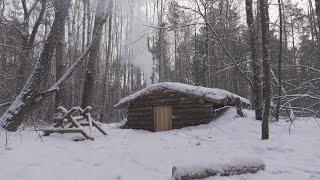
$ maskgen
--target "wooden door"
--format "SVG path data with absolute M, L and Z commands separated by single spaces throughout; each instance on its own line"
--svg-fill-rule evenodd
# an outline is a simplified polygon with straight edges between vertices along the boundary
M 154 107 L 154 131 L 156 132 L 160 131 L 164 131 L 171 130 L 172 128 L 172 107 L 170 106 L 158 106 Z

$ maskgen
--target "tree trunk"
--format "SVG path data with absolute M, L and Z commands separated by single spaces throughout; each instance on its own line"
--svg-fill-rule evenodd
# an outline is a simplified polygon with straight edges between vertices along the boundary
M 105 70 L 102 82 L 103 84 L 103 90 L 102 99 L 100 107 L 100 120 L 102 123 L 105 115 L 104 114 L 106 110 L 106 108 L 105 108 L 109 100 L 109 99 L 107 96 L 109 85 L 107 81 L 109 81 L 110 77 L 109 76 L 110 64 L 112 57 L 112 25 L 113 17 L 112 13 L 113 0 L 111 0 L 111 8 L 109 17 L 108 32 L 108 39 L 106 57 L 106 63 Z
M 40 12 L 38 17 L 32 30 L 31 34 L 29 34 L 29 21 L 31 10 L 28 11 L 27 7 L 26 0 L 21 0 L 24 11 L 24 15 L 23 30 L 22 45 L 21 52 L 19 55 L 19 59 L 20 65 L 18 69 L 17 77 L 16 92 L 18 94 L 26 81 L 28 71 L 30 67 L 30 64 L 32 64 L 31 58 L 32 46 L 33 46 L 38 29 L 41 23 L 46 10 L 47 0 L 43 0 L 42 3 Z
M 85 32 L 86 26 L 86 12 L 87 14 L 86 9 L 87 11 L 86 7 L 87 9 L 86 4 L 87 4 L 86 0 L 83 0 L 83 11 L 82 26 L 82 52 L 84 51 L 85 47 L 85 40 L 86 30 Z M 88 41 L 87 43 L 89 43 Z
M 318 27 L 319 30 L 318 30 L 320 33 L 320 1 L 319 0 L 315 0 L 315 5 L 317 17 L 317 21 Z
M 166 34 L 164 18 L 165 14 L 164 9 L 164 4 L 163 0 L 159 0 L 161 1 L 157 3 L 160 3 L 160 11 L 158 15 L 159 27 L 160 27 L 158 36 L 159 36 L 159 58 L 159 64 L 158 68 L 159 78 L 159 82 L 163 82 L 168 81 L 170 76 L 169 75 L 167 67 L 168 66 L 167 62 L 166 51 L 166 47 L 165 32 Z
M 260 0 L 260 14 L 261 30 L 262 48 L 263 70 L 264 77 L 263 78 L 263 94 L 265 103 L 264 108 L 263 118 L 262 125 L 262 139 L 269 139 L 269 118 L 270 114 L 271 94 L 271 86 L 270 65 L 270 59 L 269 38 L 269 18 L 268 5 L 268 1 L 266 0 Z
M 24 115 L 32 110 L 33 104 L 36 100 L 37 94 L 44 79 L 47 72 L 49 71 L 53 54 L 63 27 L 63 24 L 68 13 L 68 8 L 70 4 L 70 1 L 62 0 L 54 0 L 55 14 L 55 18 L 50 32 L 42 52 L 34 69 L 23 88 L 12 104 L 3 115 L 0 119 L 0 122 L 3 127 L 4 128 L 10 131 L 16 131 L 23 121 Z
M 86 108 L 84 107 L 91 106 L 92 106 L 94 95 L 94 90 L 96 75 L 96 67 L 98 62 L 100 45 L 100 41 L 102 32 L 102 27 L 100 30 L 98 27 L 102 22 L 104 20 L 104 16 L 105 4 L 104 0 L 98 0 L 97 4 L 98 4 L 96 11 L 95 17 L 95 21 L 94 25 L 93 34 L 97 34 L 99 38 L 95 39 L 97 41 L 92 44 L 94 44 L 89 55 L 89 57 L 86 72 L 84 84 L 82 96 L 82 100 L 81 107 Z
M 56 62 L 56 81 L 60 79 L 64 74 L 67 68 L 66 64 L 65 53 L 65 22 L 63 22 L 63 25 L 61 34 L 60 34 L 58 43 L 57 43 L 55 56 Z M 64 86 L 61 90 L 56 93 L 55 98 L 55 109 L 60 106 L 65 106 L 66 103 L 63 102 L 65 102 L 67 98 L 66 99 L 67 92 L 66 94 L 66 89 Z
M 26 79 L 26 75 L 29 68 L 28 69 L 30 62 L 30 50 L 32 50 L 28 47 L 29 35 L 29 13 L 27 7 L 26 0 L 21 0 L 21 2 L 23 9 L 23 14 L 24 16 L 22 26 L 22 31 L 23 35 L 22 38 L 21 51 L 24 53 L 19 54 L 19 59 L 20 65 L 18 69 L 17 78 L 16 91 L 17 95 L 21 90 L 24 84 Z
M 316 41 L 317 46 L 315 46 L 317 50 L 317 55 L 316 59 L 318 59 L 320 56 L 320 4 L 319 0 L 315 0 L 315 7 L 316 11 L 314 14 L 314 10 L 312 5 L 312 1 L 310 0 L 309 1 L 309 7 L 311 15 L 311 20 L 313 24 L 311 27 L 312 29 L 314 26 L 314 33 L 316 37 Z M 320 62 L 318 61 L 316 61 L 316 66 L 314 66 L 318 69 L 320 69 Z
M 6 64 L 5 53 L 5 48 L 1 46 L 0 47 L 0 71 L 1 71 L 5 70 L 6 66 L 5 68 Z M 0 19 L 0 43 L 3 43 L 5 39 L 4 26 L 3 28 L 2 19 L 1 17 Z M 0 9 L 0 16 L 2 17 L 3 15 L 3 13 L 1 9 Z M 0 0 L 1 4 L 0 3 L 0 8 L 1 8 L 2 2 L 2 0 Z
M 211 75 L 210 72 L 211 72 L 210 69 L 211 68 L 209 64 L 209 30 L 208 25 L 209 27 L 208 20 L 208 10 L 209 4 L 208 0 L 206 0 L 204 4 L 204 15 L 205 27 L 204 25 L 205 31 L 205 56 L 203 64 L 204 66 L 204 72 L 201 73 L 204 73 L 204 77 L 202 86 L 206 87 L 210 87 L 210 80 L 209 80 Z
M 283 38 L 283 33 L 282 22 L 283 24 L 282 15 L 282 4 L 281 0 L 278 0 L 279 17 L 280 21 L 279 30 L 279 44 L 280 48 L 279 46 L 278 65 L 278 82 L 279 80 L 278 93 L 277 105 L 276 114 L 276 118 L 277 122 L 279 120 L 280 108 L 281 102 L 281 98 L 280 98 L 282 94 L 282 50 L 283 44 L 282 46 Z
M 318 52 L 320 57 L 320 45 L 319 41 L 320 37 L 320 2 L 319 0 L 315 0 L 315 5 L 317 18 L 318 32 L 317 34 L 318 38 L 317 36 L 318 42 Z M 318 60 L 316 63 L 316 68 L 318 68 L 319 70 L 320 66 L 320 62 Z
M 319 59 L 320 55 L 320 46 L 319 31 L 317 27 L 318 27 L 316 20 L 316 19 L 313 6 L 311 0 L 308 0 L 308 10 L 309 14 L 308 17 L 310 22 L 311 38 L 314 45 L 313 46 L 314 51 L 317 51 L 315 58 L 315 59 Z
M 91 33 L 92 28 L 91 30 L 92 25 L 91 16 L 91 7 L 90 0 L 86 0 L 87 4 L 86 5 L 87 11 L 86 9 L 87 17 L 87 46 L 90 41 Z
M 261 72 L 260 64 L 258 58 L 258 54 L 256 48 L 257 48 L 256 39 L 257 39 L 256 35 L 256 31 L 254 23 L 253 8 L 253 1 L 251 0 L 246 0 L 246 4 L 247 24 L 250 35 L 250 40 L 251 54 L 253 73 L 253 90 L 252 88 L 253 96 L 253 107 L 255 110 L 256 119 L 258 120 L 262 120 L 262 95 L 261 80 L 260 76 Z

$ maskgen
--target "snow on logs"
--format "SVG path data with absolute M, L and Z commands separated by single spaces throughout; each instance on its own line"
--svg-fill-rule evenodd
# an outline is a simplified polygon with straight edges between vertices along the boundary
M 177 166 L 173 167 L 172 172 L 172 176 L 174 180 L 184 180 L 203 179 L 207 178 L 211 176 L 228 176 L 245 174 L 250 173 L 257 173 L 258 171 L 265 170 L 265 164 L 260 160 L 240 160 L 242 161 L 237 161 L 231 162 L 227 164 L 211 164 L 207 165 L 191 166 L 187 167 Z
M 92 135 L 92 128 L 94 127 L 100 131 L 103 135 L 107 135 L 107 133 L 101 128 L 102 124 L 96 121 L 92 118 L 90 113 L 93 109 L 89 106 L 84 109 L 80 107 L 74 107 L 69 110 L 65 109 L 65 108 L 61 106 L 57 108 L 57 110 L 60 114 L 62 116 L 58 118 L 56 124 L 51 128 L 42 129 L 43 133 L 44 132 L 43 136 L 48 136 L 53 133 L 58 133 L 62 134 L 69 133 L 80 133 L 87 139 L 95 140 L 94 139 L 94 137 L 90 135 Z M 90 131 L 90 133 L 86 133 L 88 132 L 82 127 L 87 126 L 88 126 Z

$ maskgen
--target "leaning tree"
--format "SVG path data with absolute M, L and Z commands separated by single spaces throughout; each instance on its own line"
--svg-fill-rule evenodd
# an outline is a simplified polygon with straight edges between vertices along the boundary
M 51 61 L 56 46 L 61 35 L 63 29 L 63 25 L 68 14 L 68 9 L 70 4 L 70 0 L 54 0 L 53 2 L 55 13 L 55 18 L 41 54 L 35 66 L 23 88 L 13 102 L 0 119 L 1 126 L 10 131 L 16 131 L 23 121 L 24 115 L 28 113 L 32 108 L 38 96 L 42 83 L 45 79 L 47 73 L 50 69 Z

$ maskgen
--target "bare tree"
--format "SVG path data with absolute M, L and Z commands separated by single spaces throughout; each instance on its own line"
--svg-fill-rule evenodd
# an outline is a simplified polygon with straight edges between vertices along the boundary
M 56 62 L 56 80 L 59 80 L 64 74 L 67 68 L 67 64 L 65 56 L 65 22 L 61 22 L 63 23 L 62 31 L 60 34 L 56 48 L 55 58 Z M 62 87 L 56 94 L 55 97 L 55 108 L 65 105 L 66 97 L 66 87 Z
M 41 9 L 38 17 L 31 32 L 31 34 L 29 34 L 29 26 L 30 16 L 33 11 L 37 5 L 39 1 L 40 0 L 36 0 L 32 5 L 30 9 L 28 10 L 26 2 L 26 0 L 21 0 L 22 6 L 23 7 L 24 21 L 22 26 L 23 28 L 22 33 L 22 47 L 21 52 L 19 55 L 20 66 L 18 71 L 18 75 L 17 78 L 18 78 L 16 90 L 19 92 L 23 86 L 25 82 L 28 75 L 28 67 L 30 67 L 30 62 L 31 64 L 30 58 L 31 52 L 35 41 L 36 35 L 41 24 L 41 22 L 45 13 L 47 4 L 47 0 L 42 0 L 41 3 Z
M 283 26 L 282 9 L 282 1 L 280 0 L 278 0 L 279 18 L 280 22 L 279 29 L 279 47 L 278 64 L 278 80 L 279 84 L 278 89 L 278 96 L 276 113 L 275 117 L 277 121 L 279 120 L 280 110 L 281 102 L 281 98 L 280 98 L 282 94 L 282 58 L 283 40 Z
M 255 110 L 256 119 L 258 120 L 262 120 L 262 96 L 261 79 L 260 77 L 261 73 L 260 62 L 259 64 L 258 56 L 256 38 L 257 37 L 253 13 L 253 1 L 251 0 L 246 0 L 246 4 L 247 24 L 250 35 L 250 40 L 251 54 L 253 73 L 253 86 L 252 90 L 253 94 L 253 107 Z
M 268 1 L 266 0 L 260 0 L 260 11 L 261 31 L 262 47 L 263 69 L 263 86 L 264 106 L 264 110 L 262 124 L 262 139 L 269 139 L 269 118 L 270 114 L 271 94 L 271 82 L 270 63 L 270 59 L 269 38 L 269 20 Z
M 106 64 L 103 78 L 102 79 L 103 86 L 102 93 L 102 99 L 100 107 L 100 121 L 103 121 L 104 117 L 104 111 L 105 113 L 108 97 L 107 98 L 108 88 L 109 83 L 108 85 L 107 78 L 109 81 L 109 76 L 110 64 L 112 56 L 112 31 L 113 13 L 113 0 L 111 0 L 109 16 L 108 29 L 108 42 L 106 46 L 107 47 L 106 56 Z
M 317 22 L 319 31 L 320 33 L 320 4 L 319 0 L 315 0 L 315 4 L 317 17 Z
M 98 0 L 97 5 L 94 24 L 93 34 L 97 34 L 98 38 L 96 39 L 97 41 L 93 43 L 94 45 L 91 50 L 88 61 L 87 67 L 84 84 L 82 96 L 82 100 L 81 105 L 83 107 L 92 106 L 94 95 L 94 90 L 96 78 L 96 70 L 99 57 L 100 43 L 100 38 L 103 30 L 98 28 L 100 24 L 104 21 L 105 11 L 105 7 L 106 1 L 104 0 Z
M 320 56 L 320 4 L 319 0 L 315 0 L 315 6 L 317 18 L 318 32 L 317 32 L 318 48 L 318 56 Z M 320 63 L 318 62 L 317 61 L 316 66 L 319 70 L 320 66 Z
M 71 1 L 61 0 L 53 1 L 55 9 L 55 19 L 52 25 L 51 30 L 49 34 L 43 50 L 40 56 L 34 69 L 28 79 L 26 83 L 21 91 L 14 101 L 4 114 L 0 117 L 0 122 L 4 128 L 10 131 L 16 131 L 23 121 L 24 117 L 32 108 L 33 104 L 36 99 L 36 96 L 40 89 L 40 87 L 44 80 L 45 80 L 46 74 L 49 70 L 51 64 L 51 60 L 60 35 L 61 35 L 64 21 L 68 13 L 68 8 Z

